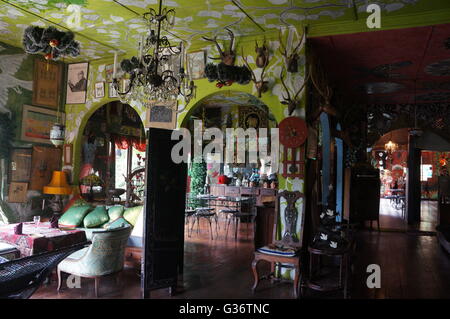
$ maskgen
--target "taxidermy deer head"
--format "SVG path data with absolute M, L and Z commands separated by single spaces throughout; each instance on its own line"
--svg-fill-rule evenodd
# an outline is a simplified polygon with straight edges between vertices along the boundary
M 233 32 L 229 29 L 225 28 L 230 35 L 230 43 L 228 49 L 222 49 L 220 45 L 217 40 L 217 35 L 213 38 L 202 37 L 204 40 L 209 41 L 215 43 L 216 46 L 220 55 L 220 58 L 215 58 L 209 57 L 212 59 L 217 60 L 221 60 L 225 65 L 229 65 L 230 66 L 234 65 L 236 54 L 235 56 L 234 47 L 234 36 Z
M 303 42 L 306 32 L 303 32 L 302 38 L 301 38 L 299 42 L 295 47 L 293 44 L 294 49 L 293 50 L 288 52 L 286 45 L 283 43 L 281 30 L 280 28 L 279 37 L 280 46 L 279 50 L 282 55 L 285 59 L 287 67 L 287 71 L 291 73 L 295 73 L 298 72 L 298 68 L 299 50 L 300 46 Z
M 269 51 L 266 45 L 266 43 L 265 38 L 263 44 L 260 48 L 257 40 L 255 40 L 255 44 L 256 44 L 255 48 L 255 52 L 257 53 L 256 61 L 255 62 L 257 67 L 261 68 L 265 67 L 268 63 L 269 57 Z
M 313 85 L 316 89 L 320 96 L 322 97 L 323 101 L 322 100 L 318 109 L 312 117 L 312 123 L 320 116 L 320 114 L 324 112 L 331 116 L 339 117 L 338 111 L 331 104 L 331 100 L 333 93 L 332 89 L 323 79 L 322 81 L 323 87 L 321 88 L 316 78 L 316 77 L 312 71 L 312 65 L 309 74 L 310 74 Z M 324 79 L 324 75 L 322 74 L 321 78 Z
M 281 103 L 288 106 L 289 117 L 290 116 L 300 103 L 300 100 L 299 95 L 305 86 L 308 80 L 309 76 L 306 78 L 303 84 L 300 88 L 295 94 L 293 98 L 291 96 L 289 88 L 285 85 L 284 79 L 283 70 L 280 75 L 281 82 L 284 88 L 287 95 L 287 97 L 286 98 L 283 94 L 283 100 Z
M 252 80 L 255 84 L 258 93 L 258 97 L 261 98 L 262 94 L 263 93 L 267 92 L 268 88 L 268 81 L 264 81 L 264 74 L 267 67 L 269 63 L 269 57 L 268 52 L 267 50 L 267 54 L 265 57 L 265 64 L 261 67 L 263 68 L 261 73 L 260 80 L 258 81 L 254 72 L 251 68 L 248 62 L 246 56 L 245 58 L 244 54 L 242 49 L 242 57 L 245 63 L 245 64 L 250 71 L 251 72 Z

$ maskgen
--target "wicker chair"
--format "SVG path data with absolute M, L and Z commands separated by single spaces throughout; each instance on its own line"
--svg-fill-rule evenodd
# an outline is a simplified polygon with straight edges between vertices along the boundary
M 53 269 L 64 259 L 71 254 L 83 248 L 85 243 L 58 250 L 30 256 L 5 262 L 0 264 L 0 298 L 5 299 L 26 299 L 31 297 L 31 296 L 49 276 Z

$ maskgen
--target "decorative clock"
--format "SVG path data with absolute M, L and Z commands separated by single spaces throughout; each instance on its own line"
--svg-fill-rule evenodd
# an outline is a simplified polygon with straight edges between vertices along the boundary
M 279 135 L 280 142 L 284 148 L 283 149 L 283 169 L 282 173 L 283 177 L 300 178 L 304 177 L 305 157 L 305 153 L 304 144 L 308 135 L 307 123 L 302 119 L 298 117 L 287 117 L 279 123 Z

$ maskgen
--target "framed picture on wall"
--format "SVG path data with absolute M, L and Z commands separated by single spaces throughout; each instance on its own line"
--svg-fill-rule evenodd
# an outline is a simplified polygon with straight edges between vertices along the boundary
M 199 51 L 191 52 L 187 53 L 187 63 L 188 73 L 191 77 L 193 81 L 194 80 L 200 79 L 205 77 L 205 69 L 206 55 L 205 51 L 201 50 L 203 51 Z
M 32 102 L 34 105 L 43 106 L 54 109 L 57 109 L 60 103 L 59 98 L 61 89 L 60 87 L 62 71 L 62 64 L 51 61 L 45 61 L 40 58 L 36 58 L 34 61 L 33 90 Z
M 94 94 L 95 98 L 103 98 L 105 95 L 105 89 L 104 82 L 97 82 L 96 84 L 95 82 L 95 86 L 94 90 L 95 90 Z
M 177 101 L 158 102 L 154 101 L 150 102 L 147 108 L 145 126 L 147 128 L 157 128 L 168 129 L 172 130 L 176 128 L 176 124 L 177 114 L 176 110 L 177 106 Z
M 118 97 L 118 93 L 114 86 L 112 82 L 109 82 L 108 85 L 108 97 L 111 98 L 116 98 Z
M 27 201 L 27 199 L 28 183 L 24 182 L 11 182 L 10 184 L 8 196 L 8 202 L 13 203 L 23 203 Z
M 55 111 L 43 108 L 28 105 L 24 105 L 23 109 L 21 135 L 21 141 L 23 141 L 48 144 L 52 144 L 50 140 L 50 131 L 53 125 L 58 122 L 58 113 Z M 59 122 L 65 123 L 65 113 L 59 113 Z
M 86 102 L 86 96 L 88 81 L 88 62 L 84 62 L 80 63 L 74 63 L 68 65 L 67 79 L 67 85 L 66 104 L 82 104 Z
M 73 149 L 73 145 L 71 144 L 65 144 L 63 150 L 63 159 L 64 165 L 70 165 L 74 164 L 72 162 L 73 153 L 72 155 Z

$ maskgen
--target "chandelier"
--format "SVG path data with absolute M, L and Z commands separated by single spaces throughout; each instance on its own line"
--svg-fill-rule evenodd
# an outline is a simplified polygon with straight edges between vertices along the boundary
M 128 79 L 122 82 L 122 88 L 116 76 L 116 63 L 117 55 L 115 54 L 113 74 L 113 84 L 119 96 L 120 100 L 124 103 L 128 103 L 132 100 L 138 100 L 148 105 L 150 101 L 156 102 L 175 100 L 181 95 L 185 101 L 186 106 L 195 95 L 195 87 L 194 83 L 186 73 L 184 68 L 185 56 L 183 43 L 182 40 L 178 46 L 172 46 L 167 36 L 162 34 L 174 26 L 175 18 L 175 9 L 162 8 L 162 0 L 160 0 L 158 13 L 152 8 L 142 16 L 149 29 L 149 33 L 141 38 L 138 51 L 138 57 L 134 56 L 130 59 L 126 59 L 122 60 L 120 65 L 123 71 L 128 75 Z
M 392 154 L 393 152 L 397 151 L 398 147 L 398 144 L 389 140 L 389 142 L 385 144 L 385 149 L 388 153 Z

